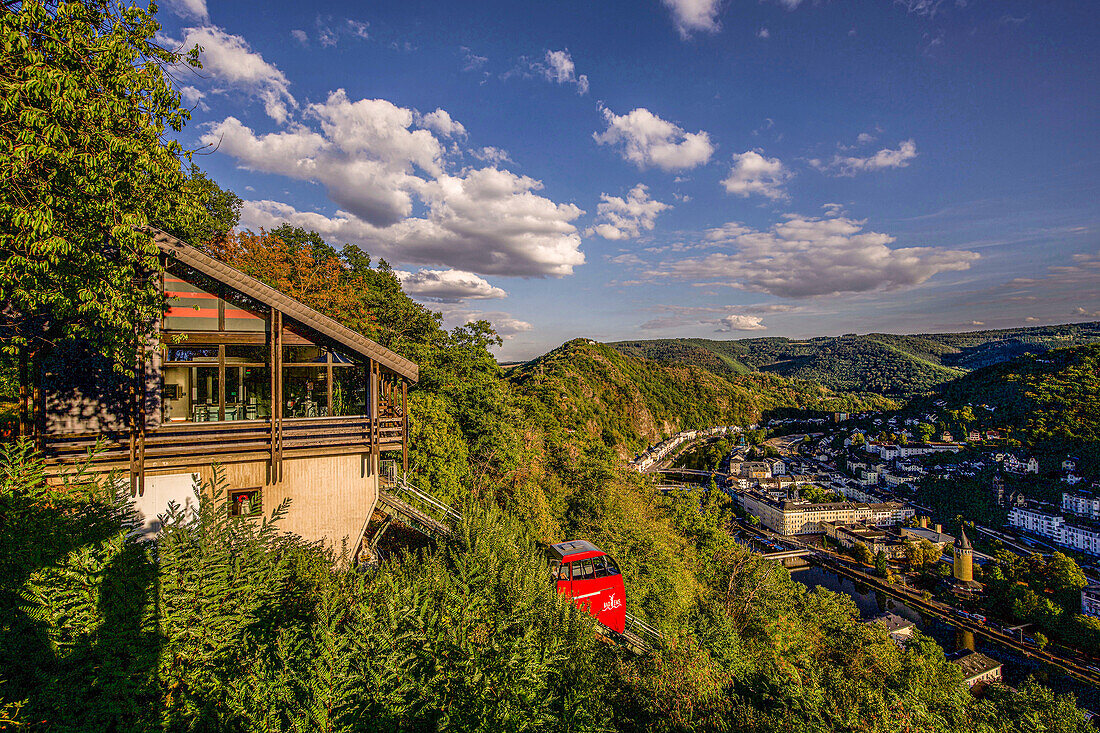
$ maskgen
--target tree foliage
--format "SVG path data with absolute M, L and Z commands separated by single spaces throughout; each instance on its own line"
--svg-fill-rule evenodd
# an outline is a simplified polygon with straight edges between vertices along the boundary
M 148 323 L 159 315 L 160 301 L 155 282 L 146 275 L 159 270 L 157 250 L 139 227 L 154 225 L 171 228 L 194 226 L 204 213 L 190 201 L 181 164 L 185 152 L 169 135 L 180 130 L 189 117 L 167 76 L 166 67 L 182 60 L 178 54 L 159 48 L 153 39 L 159 27 L 150 9 L 103 0 L 67 1 L 27 0 L 0 10 L 0 179 L 0 301 L 6 305 L 0 342 L 9 349 L 27 345 L 33 352 L 69 337 L 86 339 L 117 355 L 132 353 L 135 324 Z

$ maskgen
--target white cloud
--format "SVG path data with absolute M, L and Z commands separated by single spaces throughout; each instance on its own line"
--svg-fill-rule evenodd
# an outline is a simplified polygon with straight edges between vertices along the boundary
M 762 27 L 757 31 L 756 36 L 761 39 L 766 39 L 770 38 L 770 32 L 767 27 Z
M 1083 317 L 1100 319 L 1100 310 L 1089 310 L 1083 307 L 1078 307 L 1073 310 L 1073 315 Z
M 419 122 L 420 126 L 441 135 L 448 137 L 466 137 L 466 130 L 462 124 L 452 119 L 449 113 L 441 109 L 436 109 L 435 111 L 427 114 L 420 117 Z
M 803 0 L 776 0 L 777 3 L 786 9 L 790 11 L 794 10 L 801 4 Z
M 284 131 L 259 135 L 232 116 L 210 127 L 202 141 L 235 158 L 241 167 L 319 183 L 340 208 L 333 216 L 301 211 L 277 201 L 247 201 L 242 212 L 243 226 L 270 228 L 286 221 L 315 230 L 328 239 L 356 243 L 372 253 L 397 262 L 429 266 L 440 265 L 471 272 L 539 277 L 568 275 L 585 260 L 573 221 L 585 212 L 572 204 L 558 204 L 536 193 L 543 185 L 537 180 L 492 167 L 447 173 L 441 142 L 427 129 L 414 129 L 415 112 L 380 99 L 353 101 L 340 89 L 323 102 L 307 106 L 302 118 L 314 125 L 297 124 Z M 432 124 L 442 125 L 445 113 L 437 109 Z M 459 124 L 446 115 L 452 130 Z
M 837 155 L 830 161 L 826 163 L 816 159 L 810 161 L 812 165 L 822 171 L 831 172 L 839 176 L 853 176 L 859 173 L 886 169 L 907 167 L 910 161 L 918 156 L 914 139 L 910 139 L 901 142 L 896 150 L 887 148 L 879 151 L 873 155 L 866 157 L 843 156 Z
M 445 325 L 450 328 L 478 320 L 488 320 L 496 332 L 505 340 L 510 340 L 517 334 L 531 331 L 535 328 L 531 323 L 514 318 L 511 314 L 502 312 L 483 312 L 466 308 L 462 306 L 450 306 L 444 305 L 437 310 L 443 315 Z
M 705 234 L 710 241 L 726 244 L 732 252 L 716 252 L 706 256 L 663 262 L 647 275 L 652 278 L 667 277 L 699 281 L 792 298 L 898 289 L 922 284 L 937 273 L 966 270 L 978 257 L 978 253 L 930 247 L 889 248 L 896 238 L 885 234 L 862 231 L 865 222 L 842 217 L 820 219 L 793 215 L 766 231 L 758 231 L 735 222 Z
M 615 115 L 610 109 L 601 108 L 608 125 L 605 131 L 593 134 L 596 143 L 619 147 L 623 158 L 642 168 L 653 166 L 669 171 L 693 168 L 706 163 L 715 150 L 706 131 L 687 133 L 681 127 L 662 119 L 645 108 L 637 108 L 622 116 Z
M 728 315 L 718 320 L 717 324 L 716 333 L 737 331 L 751 331 L 766 330 L 766 326 L 762 322 L 761 316 L 737 315 Z
M 645 330 L 680 330 L 705 325 L 716 326 L 716 332 L 767 330 L 762 321 L 762 314 L 786 313 L 799 309 L 795 306 L 788 304 L 759 304 L 755 305 L 700 306 L 661 305 L 651 309 L 666 314 L 640 324 L 639 328 Z
M 872 133 L 864 132 L 858 135 L 857 140 L 857 144 L 868 144 L 873 142 L 877 139 Z
M 972 320 L 969 325 L 974 326 L 982 326 L 987 325 L 982 321 Z
M 548 50 L 545 55 L 544 63 L 532 63 L 532 69 L 542 74 L 547 80 L 561 84 L 575 84 L 578 94 L 582 95 L 587 94 L 589 87 L 588 77 L 582 74 L 578 76 L 575 69 L 575 65 L 568 50 L 552 51 Z
M 490 164 L 496 166 L 506 162 L 513 162 L 505 150 L 491 146 L 487 146 L 477 150 L 471 150 L 470 153 L 474 158 Z
M 206 95 L 198 89 L 192 86 L 183 86 L 178 90 L 184 103 L 190 107 L 196 106 Z
M 244 90 L 260 99 L 263 103 L 267 114 L 278 123 L 286 122 L 290 108 L 297 108 L 297 102 L 289 91 L 289 81 L 280 70 L 263 59 L 262 55 L 253 51 L 245 39 L 240 36 L 229 34 L 224 29 L 214 26 L 184 28 L 184 38 L 180 42 L 163 36 L 157 39 L 168 45 L 187 49 L 197 45 L 203 48 L 200 56 L 203 66 L 203 71 L 214 79 Z
M 395 271 L 405 292 L 420 300 L 454 303 L 474 299 L 497 299 L 507 297 L 507 292 L 501 288 L 493 286 L 486 280 L 473 273 L 456 270 L 420 270 L 416 272 Z
M 670 205 L 650 198 L 646 186 L 640 183 L 628 192 L 626 199 L 601 193 L 602 202 L 597 206 L 597 220 L 595 225 L 586 231 L 586 235 L 595 234 L 609 240 L 621 240 L 639 237 L 642 231 L 649 231 L 653 230 L 657 216 L 662 212 L 672 207 Z
M 909 13 L 919 15 L 931 17 L 935 15 L 943 3 L 943 0 L 894 0 L 895 4 L 903 6 Z
M 185 18 L 193 18 L 204 22 L 208 20 L 209 16 L 206 0 L 170 0 L 169 5 L 175 15 Z
M 299 29 L 295 29 L 290 31 L 290 35 L 297 41 L 303 45 L 308 45 L 308 34 L 303 30 Z
M 755 193 L 775 200 L 788 198 L 782 185 L 791 177 L 791 173 L 784 167 L 778 158 L 768 159 L 756 151 L 748 151 L 741 154 L 734 154 L 733 161 L 729 176 L 721 182 L 728 192 L 745 198 Z
M 462 71 L 472 71 L 481 69 L 488 61 L 487 57 L 475 54 L 470 48 L 464 46 L 460 48 L 463 59 Z
M 720 9 L 721 0 L 663 0 L 664 4 L 671 12 L 677 28 L 682 38 L 687 39 L 694 31 L 716 32 L 721 28 L 717 19 Z

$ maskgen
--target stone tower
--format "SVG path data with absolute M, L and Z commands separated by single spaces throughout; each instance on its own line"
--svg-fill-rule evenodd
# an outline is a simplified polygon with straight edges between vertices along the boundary
M 973 581 L 973 549 L 971 544 L 965 533 L 965 528 L 961 528 L 960 536 L 956 539 L 953 550 L 953 574 L 955 579 L 959 581 L 968 583 Z

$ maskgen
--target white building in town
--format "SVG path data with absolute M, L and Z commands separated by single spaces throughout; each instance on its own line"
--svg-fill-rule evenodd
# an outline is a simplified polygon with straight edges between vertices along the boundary
M 1062 526 L 1065 519 L 1061 516 L 1023 507 L 1013 507 L 1008 514 L 1008 523 L 1012 527 L 1060 541 L 1062 534 Z
M 1063 492 L 1062 497 L 1062 509 L 1065 512 L 1095 520 L 1100 520 L 1100 499 L 1090 493 L 1084 492 L 1073 493 L 1067 492 Z

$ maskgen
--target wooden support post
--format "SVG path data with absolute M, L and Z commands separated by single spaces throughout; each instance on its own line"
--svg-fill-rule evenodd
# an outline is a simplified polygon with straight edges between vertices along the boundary
M 136 394 L 136 426 L 137 430 L 136 439 L 136 460 L 137 464 L 136 487 L 136 496 L 143 496 L 144 490 L 145 449 L 147 385 L 148 379 L 146 369 L 145 351 L 141 340 L 139 338 L 137 354 L 137 362 L 135 388 Z
M 279 372 L 277 356 L 279 326 L 277 322 L 277 311 L 273 306 L 270 310 L 269 323 L 269 357 L 268 361 L 270 381 L 270 407 L 269 411 L 270 431 L 270 483 L 275 485 L 277 472 L 277 415 L 279 407 L 278 390 L 278 378 Z
M 30 398 L 29 371 L 27 352 L 25 347 L 21 347 L 19 353 L 19 437 L 25 438 L 31 436 L 31 429 L 29 403 Z
M 370 413 L 371 421 L 370 425 L 371 445 L 371 475 L 377 475 L 379 464 L 378 460 L 380 455 L 379 440 L 380 416 L 378 366 L 377 362 L 370 360 L 369 387 L 371 404 Z
M 407 391 L 407 383 L 402 381 L 401 389 L 402 395 L 402 407 L 403 429 L 402 444 L 403 474 L 407 476 L 408 472 L 409 438 L 409 421 Z
M 31 419 L 33 423 L 34 447 L 40 453 L 44 450 L 46 419 L 45 398 L 42 386 L 42 363 L 41 350 L 31 358 L 30 363 L 32 389 L 31 396 Z
M 274 366 L 276 377 L 276 400 L 273 411 L 273 419 L 275 426 L 275 442 L 276 450 L 273 483 L 281 482 L 282 472 L 283 428 L 282 424 L 283 416 L 283 391 L 284 387 L 283 360 L 283 349 L 282 345 L 283 339 L 283 321 L 281 311 L 275 311 L 276 327 L 275 362 Z

